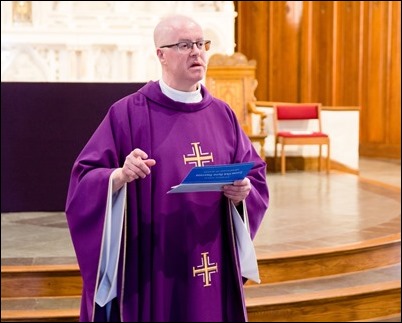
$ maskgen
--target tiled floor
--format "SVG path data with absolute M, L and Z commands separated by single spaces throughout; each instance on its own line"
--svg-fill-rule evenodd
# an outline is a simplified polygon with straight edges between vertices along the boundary
M 362 158 L 360 162 L 360 176 L 334 171 L 328 174 L 313 171 L 303 172 L 289 172 L 285 175 L 268 173 L 268 185 L 270 189 L 270 204 L 267 214 L 255 239 L 257 254 L 274 254 L 286 251 L 336 246 L 358 242 L 400 232 L 401 218 L 401 169 L 400 160 L 377 160 Z M 37 213 L 1 213 L 1 264 L 54 264 L 75 263 L 75 257 L 68 231 L 64 213 Z

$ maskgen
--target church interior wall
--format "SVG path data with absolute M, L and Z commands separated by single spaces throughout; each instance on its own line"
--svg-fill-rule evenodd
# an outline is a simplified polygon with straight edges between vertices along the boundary
M 100 1 L 93 2 L 82 1 L 1 1 L 2 20 L 1 55 L 1 74 L 2 82 L 15 81 L 54 82 L 143 82 L 157 79 L 160 74 L 160 67 L 155 52 L 153 41 L 153 28 L 164 15 L 176 13 L 189 14 L 205 28 L 205 36 L 212 41 L 211 54 L 215 52 L 233 54 L 235 45 L 234 34 L 234 21 L 236 15 L 232 1 Z

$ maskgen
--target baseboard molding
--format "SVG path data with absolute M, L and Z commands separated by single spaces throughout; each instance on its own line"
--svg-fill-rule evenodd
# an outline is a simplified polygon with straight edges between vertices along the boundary
M 290 157 L 286 157 L 286 171 L 297 171 L 295 170 L 304 171 L 319 171 L 319 161 L 317 157 L 288 156 Z M 359 175 L 359 169 L 354 169 L 339 162 L 332 160 L 330 162 L 330 169 L 352 174 Z M 278 157 L 275 165 L 274 161 L 274 157 L 266 157 L 267 168 L 268 172 L 280 172 L 280 161 Z M 323 160 L 323 165 L 325 165 L 325 160 Z

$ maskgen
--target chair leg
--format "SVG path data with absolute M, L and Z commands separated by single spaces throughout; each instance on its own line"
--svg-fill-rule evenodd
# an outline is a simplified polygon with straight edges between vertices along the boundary
M 286 162 L 285 155 L 284 144 L 281 144 L 281 174 L 284 175 L 286 171 Z
M 260 155 L 264 162 L 266 158 L 265 157 L 265 149 L 264 145 L 265 143 L 265 139 L 261 139 L 260 142 Z
M 318 165 L 320 173 L 322 170 L 322 146 L 320 143 L 319 148 L 319 165 Z
M 330 171 L 330 143 L 328 143 L 327 146 L 327 161 L 326 165 L 327 173 L 331 172 Z
M 274 148 L 274 154 L 273 167 L 273 171 L 276 172 L 277 168 L 276 163 L 277 165 L 277 144 L 275 141 Z

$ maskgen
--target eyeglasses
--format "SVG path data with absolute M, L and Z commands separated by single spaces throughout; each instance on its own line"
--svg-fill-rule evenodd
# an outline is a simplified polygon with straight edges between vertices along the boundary
M 194 45 L 195 44 L 199 50 L 203 50 L 207 51 L 210 49 L 211 41 L 209 40 L 200 40 L 198 41 L 182 41 L 174 44 L 161 46 L 160 48 L 171 48 L 175 46 L 177 47 L 180 52 L 188 52 L 192 50 Z

